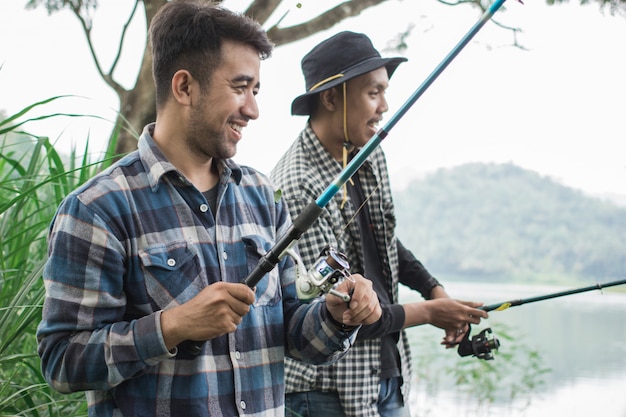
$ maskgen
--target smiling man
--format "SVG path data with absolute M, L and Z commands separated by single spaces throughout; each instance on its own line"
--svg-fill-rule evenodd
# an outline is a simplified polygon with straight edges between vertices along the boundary
M 42 320 L 37 331 L 43 374 L 50 385 L 61 392 L 86 391 L 90 416 L 168 416 L 213 417 L 245 415 L 282 417 L 284 413 L 284 355 L 313 363 L 329 363 L 344 355 L 362 324 L 371 324 L 380 318 L 381 309 L 370 282 L 357 274 L 336 289 L 342 292 L 354 292 L 350 306 L 336 296 L 304 304 L 296 297 L 294 261 L 287 256 L 252 289 L 241 283 L 271 246 L 290 229 L 291 221 L 283 200 L 277 200 L 269 179 L 252 168 L 238 165 L 232 160 L 247 123 L 259 116 L 256 97 L 260 87 L 260 61 L 271 54 L 272 45 L 258 23 L 206 1 L 173 0 L 161 8 L 151 22 L 149 33 L 157 100 L 157 121 L 145 127 L 135 151 L 67 196 L 58 209 L 49 234 L 49 258 L 43 274 L 46 291 Z
M 477 323 L 488 314 L 476 308 L 482 303 L 457 301 L 448 297 L 442 286 L 402 244 L 395 236 L 395 217 L 385 157 L 381 147 L 377 147 L 340 193 L 335 194 L 318 220 L 299 240 L 300 253 L 305 264 L 311 266 L 327 243 L 346 254 L 352 271 L 371 279 L 383 310 L 382 319 L 360 330 L 355 344 L 348 354 L 333 364 L 318 366 L 286 358 L 286 408 L 288 416 L 307 417 L 410 417 L 407 398 L 411 376 L 411 364 L 408 341 L 404 328 L 430 323 L 445 330 L 443 345 L 451 348 L 460 342 L 468 328 L 467 323 Z M 352 32 L 341 32 L 316 45 L 301 61 L 307 91 L 292 101 L 292 114 L 310 116 L 306 126 L 272 171 L 271 178 L 282 191 L 292 216 L 296 216 L 322 193 L 329 182 L 338 176 L 345 165 L 375 134 L 388 106 L 385 96 L 390 77 L 405 58 L 382 58 L 366 35 Z M 428 301 L 419 300 L 405 304 L 398 304 L 398 286 L 399 282 L 418 292 Z

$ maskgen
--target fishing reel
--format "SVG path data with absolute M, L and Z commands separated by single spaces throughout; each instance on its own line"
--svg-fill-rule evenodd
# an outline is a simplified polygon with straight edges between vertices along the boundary
M 491 360 L 495 358 L 491 350 L 498 350 L 500 343 L 498 339 L 494 337 L 491 328 L 487 328 L 483 330 L 477 335 L 473 336 L 470 341 L 469 336 L 471 332 L 471 325 L 469 328 L 463 339 L 459 344 L 458 349 L 458 353 L 461 357 L 472 355 L 484 360 Z
M 296 290 L 298 298 L 307 303 L 322 294 L 331 294 L 340 297 L 346 302 L 350 302 L 350 295 L 336 291 L 333 287 L 342 277 L 350 279 L 348 271 L 349 265 L 346 255 L 334 249 L 330 246 L 326 246 L 322 251 L 318 259 L 310 270 L 307 271 L 301 259 L 291 248 L 285 251 L 296 261 Z

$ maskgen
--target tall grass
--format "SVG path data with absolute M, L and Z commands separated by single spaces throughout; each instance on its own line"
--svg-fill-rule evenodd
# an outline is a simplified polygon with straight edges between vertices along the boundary
M 47 137 L 36 136 L 26 132 L 29 122 L 67 116 L 78 117 L 83 115 L 51 114 L 34 117 L 28 116 L 55 101 L 63 100 L 64 96 L 57 96 L 31 105 L 6 118 L 0 117 L 0 416 L 81 416 L 87 414 L 84 394 L 62 395 L 51 389 L 45 382 L 41 374 L 35 332 L 40 319 L 44 292 L 41 276 L 46 257 L 48 227 L 59 203 L 72 190 L 111 162 L 109 157 L 95 162 L 89 160 L 88 143 L 81 156 L 73 148 L 68 156 L 58 152 Z

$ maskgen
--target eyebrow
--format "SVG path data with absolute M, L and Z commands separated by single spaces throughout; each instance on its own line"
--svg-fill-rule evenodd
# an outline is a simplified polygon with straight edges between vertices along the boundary
M 385 89 L 389 87 L 389 83 L 375 82 L 371 84 L 375 86 L 378 88 L 380 88 Z

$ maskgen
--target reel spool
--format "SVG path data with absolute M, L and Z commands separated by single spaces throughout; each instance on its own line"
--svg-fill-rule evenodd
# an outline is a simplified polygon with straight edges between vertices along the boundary
M 350 279 L 349 272 L 349 264 L 346 255 L 327 245 L 322 251 L 318 259 L 311 268 L 307 271 L 298 255 L 290 249 L 286 251 L 295 261 L 297 265 L 296 284 L 296 290 L 298 298 L 305 302 L 309 302 L 322 294 L 331 294 L 340 297 L 346 302 L 350 302 L 350 295 L 339 292 L 333 289 L 334 286 L 342 277 Z

